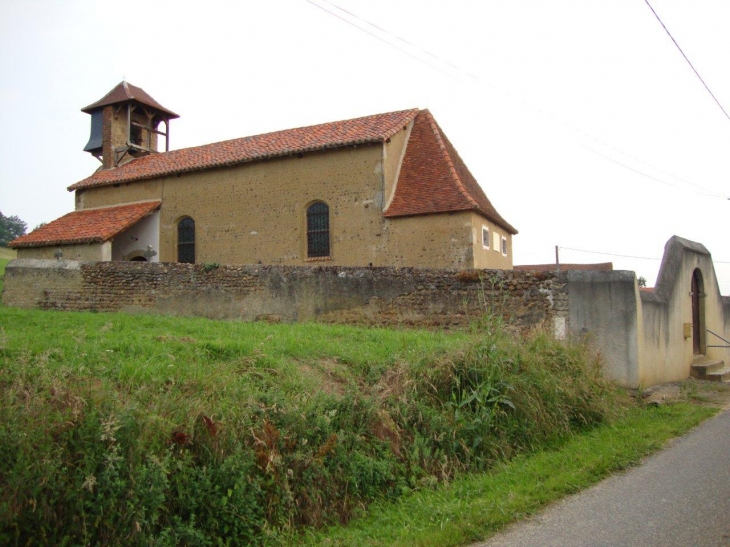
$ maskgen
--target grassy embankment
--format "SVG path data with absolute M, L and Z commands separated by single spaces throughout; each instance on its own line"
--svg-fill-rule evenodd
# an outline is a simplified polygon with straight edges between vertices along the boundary
M 52 313 L 0 308 L 0 543 L 11 545 L 182 545 L 327 543 L 334 545 L 453 545 L 479 537 L 553 499 L 633 462 L 672 435 L 684 431 L 712 411 L 683 406 L 654 410 L 635 408 L 626 397 L 601 380 L 592 361 L 581 347 L 558 344 L 541 335 L 517 342 L 487 322 L 471 332 L 448 333 L 315 325 L 274 325 L 112 314 Z M 330 529 L 325 537 L 301 532 L 363 516 L 374 500 L 376 510 L 347 529 Z

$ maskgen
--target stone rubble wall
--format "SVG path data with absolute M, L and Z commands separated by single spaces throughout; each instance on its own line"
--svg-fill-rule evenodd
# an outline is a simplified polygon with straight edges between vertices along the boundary
M 3 305 L 51 310 L 114 312 L 140 312 L 228 319 L 295 322 L 300 321 L 431 327 L 463 326 L 488 314 L 501 316 L 517 329 L 547 328 L 562 338 L 569 318 L 566 273 L 499 270 L 466 270 L 327 266 L 323 267 L 197 264 L 122 262 L 87 262 L 21 259 L 7 264 Z

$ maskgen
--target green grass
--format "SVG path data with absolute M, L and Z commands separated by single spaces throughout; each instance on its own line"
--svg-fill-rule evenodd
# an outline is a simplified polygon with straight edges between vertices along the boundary
M 559 447 L 520 457 L 499 465 L 489 473 L 462 477 L 444 488 L 419 492 L 397 503 L 377 505 L 366 517 L 341 527 L 287 539 L 290 545 L 363 546 L 404 546 L 435 547 L 459 546 L 485 539 L 511 523 L 534 513 L 551 502 L 590 486 L 615 471 L 626 469 L 661 447 L 670 439 L 686 432 L 700 422 L 716 413 L 715 409 L 683 403 L 669 406 L 634 408 L 619 420 L 573 437 Z
M 662 422 L 676 433 L 700 418 L 690 406 L 656 410 L 634 409 L 627 396 L 601 379 L 596 363 L 583 347 L 556 343 L 541 333 L 520 340 L 504 334 L 499 324 L 487 321 L 469 331 L 442 332 L 312 324 L 278 325 L 139 315 L 49 312 L 0 308 L 0 535 L 0 544 L 209 545 L 225 544 L 280 545 L 326 539 L 303 532 L 355 519 L 352 527 L 327 533 L 337 545 L 398 544 L 452 545 L 474 538 L 610 471 L 628 464 L 662 442 L 640 420 Z M 509 460 L 533 473 L 521 478 L 499 479 Z M 586 448 L 595 434 L 606 446 Z M 572 447 L 578 452 L 563 456 L 554 447 Z M 635 440 L 614 441 L 634 429 Z M 575 470 L 557 471 L 574 461 L 581 462 Z M 488 481 L 508 480 L 501 491 Z M 525 454 L 548 459 L 538 465 Z

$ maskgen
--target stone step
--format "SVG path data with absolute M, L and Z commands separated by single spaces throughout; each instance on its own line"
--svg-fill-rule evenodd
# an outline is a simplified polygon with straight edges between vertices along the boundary
M 730 368 L 726 367 L 725 368 L 707 373 L 706 380 L 721 382 L 726 383 L 730 383 Z
M 730 369 L 726 368 L 723 360 L 698 360 L 696 358 L 691 367 L 690 374 L 693 378 L 704 380 L 729 381 L 725 379 L 725 371 L 730 373 Z

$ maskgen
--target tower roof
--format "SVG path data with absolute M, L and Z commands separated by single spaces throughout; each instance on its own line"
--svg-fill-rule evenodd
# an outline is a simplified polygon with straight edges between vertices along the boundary
M 103 97 L 99 100 L 82 109 L 82 112 L 88 113 L 105 106 L 126 102 L 132 100 L 163 112 L 168 115 L 171 120 L 179 117 L 179 115 L 164 107 L 154 99 L 144 90 L 125 81 L 122 81 Z

